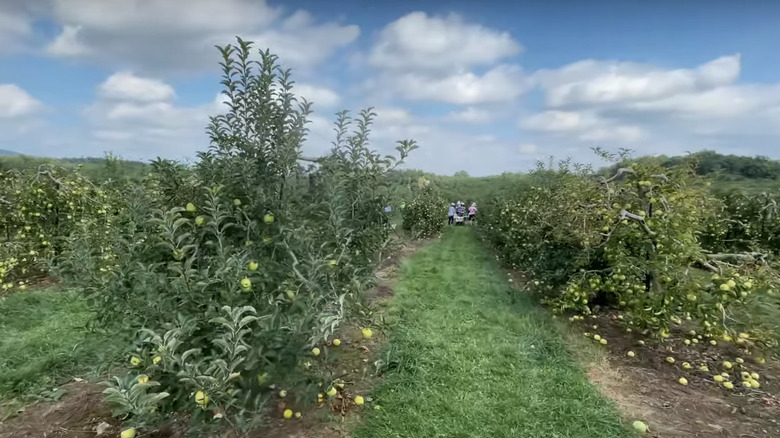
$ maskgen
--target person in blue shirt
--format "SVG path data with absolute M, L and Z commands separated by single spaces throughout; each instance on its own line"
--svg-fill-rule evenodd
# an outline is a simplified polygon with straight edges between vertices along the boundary
M 449 205 L 448 216 L 448 225 L 452 225 L 454 223 L 455 207 L 455 203 L 451 203 L 450 207 Z

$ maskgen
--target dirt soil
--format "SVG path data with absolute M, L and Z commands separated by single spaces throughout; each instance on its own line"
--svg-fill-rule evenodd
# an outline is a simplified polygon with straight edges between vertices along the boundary
M 16 293 L 22 293 L 26 291 L 32 291 L 45 288 L 54 289 L 58 291 L 64 290 L 62 283 L 57 279 L 50 277 L 34 277 L 28 281 L 24 290 L 17 287 L 5 292 L 0 293 L 0 297 Z
M 608 359 L 602 363 L 590 365 L 589 374 L 592 380 L 601 387 L 604 393 L 614 399 L 631 421 L 638 419 L 646 422 L 650 427 L 653 437 L 665 438 L 700 437 L 780 437 L 780 363 L 770 360 L 761 365 L 748 352 L 749 347 L 743 348 L 732 342 L 718 341 L 714 347 L 705 336 L 689 334 L 690 327 L 677 326 L 663 343 L 654 341 L 639 334 L 627 333 L 616 312 L 612 312 L 577 322 L 583 332 L 598 333 L 607 340 Z M 746 389 L 742 385 L 741 372 L 759 373 L 760 389 Z M 713 375 L 727 372 L 726 379 L 736 385 L 732 391 L 714 381 Z M 680 377 L 687 378 L 688 384 L 684 386 L 677 382 Z M 685 345 L 684 340 L 694 338 L 700 342 Z M 724 360 L 734 365 L 731 370 L 724 369 Z M 693 369 L 687 370 L 682 367 L 687 361 Z M 674 364 L 667 363 L 666 357 L 674 357 Z M 633 358 L 628 356 L 629 351 L 635 352 Z M 709 371 L 699 370 L 704 365 Z M 745 362 L 739 365 L 738 357 Z
M 110 408 L 103 402 L 102 387 L 85 381 L 67 383 L 58 389 L 64 394 L 57 402 L 41 402 L 28 407 L 6 423 L 0 423 L 0 438 L 76 438 L 95 437 L 100 423 L 106 423 L 99 428 L 104 431 L 105 436 L 116 436 L 118 432 L 118 421 L 112 418 Z
M 286 408 L 283 401 L 275 400 L 276 408 L 267 425 L 248 436 L 268 438 L 333 438 L 348 437 L 352 424 L 359 420 L 359 411 L 365 407 L 356 406 L 352 400 L 355 394 L 366 394 L 379 378 L 373 373 L 376 354 L 385 338 L 379 330 L 374 330 L 374 336 L 369 340 L 364 340 L 358 327 L 350 326 L 342 329 L 338 335 L 342 342 L 338 366 L 348 372 L 344 379 L 347 384 L 343 392 L 319 405 L 313 405 L 301 410 L 302 418 L 297 420 L 284 420 L 281 414 Z M 42 401 L 32 405 L 0 424 L 0 438 L 83 438 L 100 436 L 117 437 L 122 428 L 120 422 L 111 416 L 111 409 L 103 400 L 103 386 L 79 379 L 59 387 L 63 394 L 58 401 Z M 391 255 L 383 260 L 377 273 L 377 286 L 367 293 L 367 297 L 376 314 L 380 312 L 379 303 L 393 296 L 393 285 L 399 273 L 401 261 L 434 240 L 430 239 L 408 242 L 398 242 L 391 250 Z M 175 423 L 152 433 L 136 436 L 142 438 L 184 437 L 184 428 L 181 424 Z
M 602 393 L 613 400 L 629 423 L 638 420 L 645 422 L 651 430 L 645 436 L 653 438 L 780 438 L 780 362 L 767 358 L 762 365 L 756 359 L 761 356 L 748 342 L 742 345 L 717 339 L 715 345 L 710 344 L 710 338 L 689 332 L 696 329 L 683 323 L 672 328 L 669 337 L 660 342 L 635 330 L 628 332 L 618 310 L 604 309 L 598 314 L 568 322 L 577 337 L 587 335 L 594 343 L 593 334 L 608 340 L 607 346 L 598 346 L 606 351 L 604 359 L 594 363 L 583 363 L 592 382 L 597 385 Z M 741 375 L 742 371 L 759 374 L 760 389 L 743 388 Z M 735 389 L 728 390 L 714 380 L 713 375 L 727 373 Z M 508 274 L 520 288 L 527 280 L 521 272 L 510 270 Z M 734 367 L 730 370 L 724 369 L 723 361 L 730 361 Z M 684 376 L 689 383 L 684 386 L 677 381 Z M 688 371 L 682 367 L 686 361 L 692 366 Z M 675 359 L 673 364 L 667 363 L 667 356 Z M 687 346 L 684 341 L 696 338 Z M 700 366 L 706 366 L 708 371 L 699 370 Z M 634 357 L 629 357 L 628 351 L 634 352 Z M 743 360 L 743 364 L 737 363 L 739 358 Z

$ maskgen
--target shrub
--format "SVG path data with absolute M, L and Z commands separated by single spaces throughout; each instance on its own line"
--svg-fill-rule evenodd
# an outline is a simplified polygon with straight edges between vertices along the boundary
M 411 201 L 407 203 L 404 209 L 402 227 L 411 233 L 415 238 L 429 237 L 441 232 L 445 224 L 445 219 L 447 210 L 447 202 L 439 195 L 438 191 L 423 178 L 421 178 L 418 189 Z
M 273 385 L 313 387 L 321 380 L 309 369 L 311 348 L 327 340 L 343 323 L 356 316 L 362 293 L 371 285 L 375 268 L 388 239 L 383 210 L 388 190 L 379 182 L 417 146 L 408 139 L 397 144 L 398 157 L 383 157 L 369 148 L 368 139 L 374 112 L 365 109 L 354 121 L 346 112 L 339 113 L 332 152 L 324 158 L 306 158 L 300 154 L 311 105 L 294 99 L 289 71 L 280 68 L 274 55 L 261 51 L 259 61 L 250 61 L 251 43 L 238 39 L 238 44 L 221 47 L 224 93 L 231 109 L 227 114 L 213 117 L 209 127 L 212 147 L 199 154 L 199 163 L 192 169 L 160 159 L 153 163 L 151 175 L 141 184 L 124 188 L 124 208 L 109 241 L 95 240 L 87 222 L 68 237 L 59 272 L 83 287 L 98 310 L 103 325 L 139 335 L 126 360 L 136 369 L 128 377 L 116 380 L 109 391 L 110 399 L 139 426 L 159 420 L 162 415 L 183 410 L 191 412 L 201 428 L 218 428 L 224 421 L 246 430 L 262 422 Z M 112 261 L 109 269 L 102 265 L 106 253 Z M 315 164 L 304 168 L 301 161 Z

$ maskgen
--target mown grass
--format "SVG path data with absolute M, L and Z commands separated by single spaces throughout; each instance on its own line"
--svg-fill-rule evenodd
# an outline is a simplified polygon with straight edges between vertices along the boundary
M 51 390 L 60 380 L 73 376 L 84 376 L 88 371 L 93 370 L 100 364 L 104 364 L 112 352 L 116 351 L 107 336 L 89 331 L 88 326 L 94 316 L 78 292 L 72 291 L 62 291 L 54 289 L 42 289 L 16 293 L 0 298 L 0 404 L 19 398 L 23 398 L 46 389 Z
M 364 424 L 353 434 L 356 438 L 407 437 L 526 437 L 613 438 L 633 436 L 625 426 L 615 406 L 600 395 L 595 387 L 588 382 L 553 321 L 529 299 L 511 303 L 507 279 L 469 229 L 450 229 L 440 241 L 421 251 L 405 263 L 388 316 L 394 324 L 385 356 L 393 369 L 373 396 L 373 403 L 382 407 L 368 412 Z

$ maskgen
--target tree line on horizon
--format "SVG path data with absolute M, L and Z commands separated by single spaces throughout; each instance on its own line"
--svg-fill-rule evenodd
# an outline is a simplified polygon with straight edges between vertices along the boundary
M 661 161 L 663 167 L 674 167 L 694 162 L 696 171 L 700 176 L 709 176 L 716 180 L 733 185 L 741 181 L 754 180 L 780 181 L 780 160 L 762 156 L 746 156 L 730 154 L 726 155 L 709 149 L 691 154 L 672 156 L 661 155 L 653 158 Z M 144 174 L 148 169 L 150 162 L 120 159 L 110 154 L 104 157 L 89 157 L 57 158 L 41 157 L 18 154 L 12 151 L 1 150 L 0 155 L 0 170 L 35 168 L 45 164 L 51 164 L 69 168 L 81 165 L 83 173 L 90 178 L 99 179 L 107 177 L 105 169 L 107 162 L 112 162 L 112 171 L 121 171 L 123 175 L 131 178 Z M 443 175 L 416 169 L 400 169 L 392 172 L 389 177 L 402 184 L 414 184 L 422 176 L 439 183 L 456 184 L 460 180 L 465 185 L 470 184 L 463 180 L 481 180 L 488 184 L 513 179 L 526 173 L 524 172 L 506 172 L 485 177 L 473 177 L 463 170 L 458 171 L 451 175 Z M 612 169 L 604 168 L 607 172 Z

